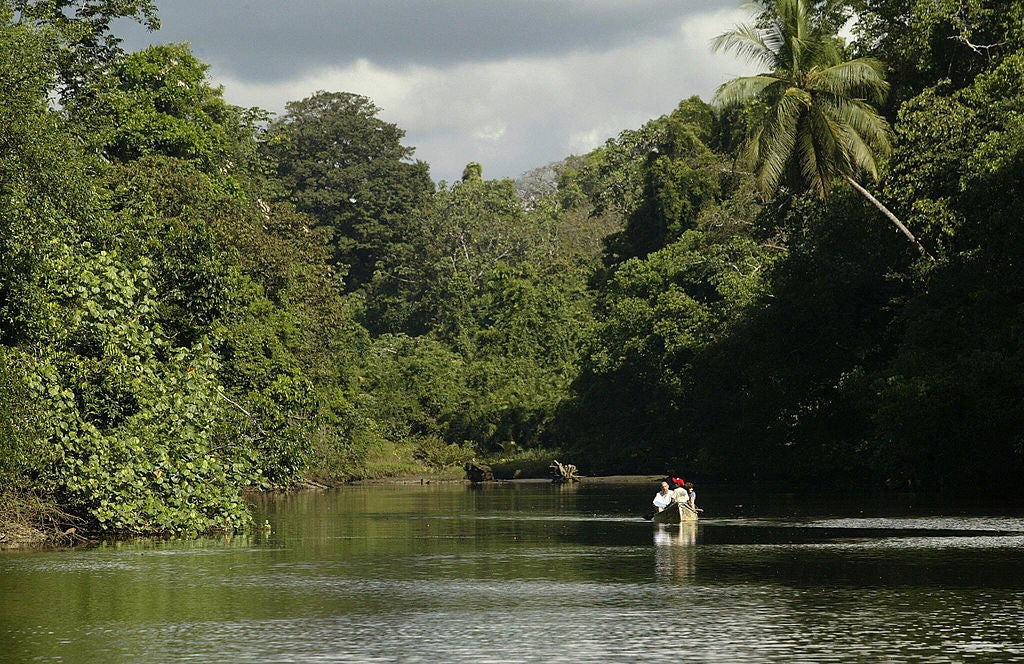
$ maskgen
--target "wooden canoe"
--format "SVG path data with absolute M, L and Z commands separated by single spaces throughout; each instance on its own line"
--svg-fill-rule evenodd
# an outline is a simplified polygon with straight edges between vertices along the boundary
M 657 523 L 675 524 L 688 521 L 698 521 L 698 513 L 688 505 L 681 503 L 672 503 L 662 511 L 654 514 L 652 520 Z

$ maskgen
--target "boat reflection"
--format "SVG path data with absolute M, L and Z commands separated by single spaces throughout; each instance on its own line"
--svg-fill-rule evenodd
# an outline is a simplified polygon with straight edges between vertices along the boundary
M 698 526 L 697 522 L 683 522 L 678 524 L 659 524 L 654 528 L 653 539 L 655 547 L 655 570 L 658 577 L 671 580 L 675 582 L 689 582 L 693 580 L 695 567 L 697 531 Z

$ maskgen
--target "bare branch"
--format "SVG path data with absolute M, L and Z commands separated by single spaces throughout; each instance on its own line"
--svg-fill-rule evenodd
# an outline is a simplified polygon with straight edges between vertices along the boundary
M 949 37 L 949 39 L 963 43 L 965 45 L 977 54 L 988 56 L 990 55 L 989 51 L 1006 45 L 1008 43 L 1005 40 L 994 44 L 973 44 L 964 34 L 960 34 Z

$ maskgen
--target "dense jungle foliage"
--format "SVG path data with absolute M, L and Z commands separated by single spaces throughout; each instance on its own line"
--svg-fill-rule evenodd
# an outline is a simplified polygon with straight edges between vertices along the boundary
M 159 24 L 149 0 L 0 0 L 0 494 L 41 497 L 109 532 L 190 534 L 248 524 L 244 490 L 458 467 L 474 457 L 555 453 L 587 473 L 682 472 L 697 478 L 943 488 L 955 483 L 999 492 L 1024 477 L 1024 1 L 984 0 L 768 1 L 751 34 L 789 34 L 801 20 L 799 39 L 741 49 L 737 33 L 715 45 L 749 53 L 770 45 L 764 76 L 723 88 L 714 104 L 695 98 L 585 154 L 509 179 L 487 180 L 480 164 L 468 164 L 461 181 L 435 183 L 398 126 L 382 121 L 372 100 L 346 92 L 321 92 L 290 104 L 281 116 L 229 105 L 186 45 L 172 44 L 124 54 L 109 26 L 118 17 Z M 855 186 L 863 186 L 913 233 L 918 249 Z M 854 38 L 847 44 L 833 35 L 854 14 Z

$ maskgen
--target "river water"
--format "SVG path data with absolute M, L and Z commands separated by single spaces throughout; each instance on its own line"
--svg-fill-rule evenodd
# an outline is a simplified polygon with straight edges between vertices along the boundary
M 252 535 L 183 541 L 121 541 L 86 549 L 0 553 L 0 662 L 628 662 L 664 660 L 703 662 L 1024 662 L 1024 514 L 1021 510 L 920 505 L 913 496 L 809 499 L 768 492 L 748 494 L 703 485 L 698 496 L 705 511 L 701 523 L 663 526 L 643 520 L 656 485 L 586 481 L 576 486 L 522 481 L 475 487 L 459 485 L 367 486 L 267 497 L 255 506 L 257 521 L 271 526 Z

